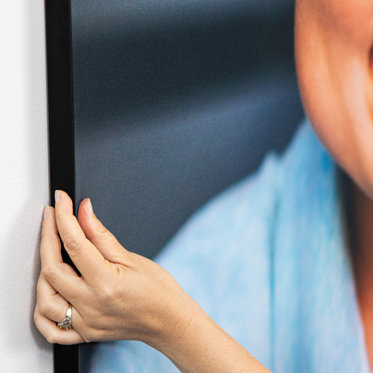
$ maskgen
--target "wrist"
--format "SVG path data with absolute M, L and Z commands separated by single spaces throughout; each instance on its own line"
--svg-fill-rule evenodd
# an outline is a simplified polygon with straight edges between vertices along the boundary
M 153 336 L 146 343 L 169 357 L 176 347 L 181 344 L 189 329 L 204 312 L 193 299 L 184 292 L 183 296 L 167 306 L 167 310 L 163 313 L 161 321 L 157 323 L 158 325 Z

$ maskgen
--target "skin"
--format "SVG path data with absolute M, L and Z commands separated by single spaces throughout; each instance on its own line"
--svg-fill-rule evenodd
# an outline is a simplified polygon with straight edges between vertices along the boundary
M 96 341 L 119 340 L 137 340 L 142 341 L 164 353 L 184 373 L 204 372 L 269 372 L 257 360 L 208 316 L 182 289 L 170 274 L 153 261 L 126 250 L 102 224 L 93 212 L 90 200 L 86 199 L 80 203 L 77 219 L 73 214 L 73 202 L 65 191 L 57 191 L 55 207 L 45 207 L 40 250 L 41 258 L 41 271 L 37 287 L 37 302 L 34 314 L 34 321 L 39 330 L 50 343 L 67 344 Z M 61 330 L 56 326 L 56 322 L 63 320 L 68 306 L 68 302 L 72 304 L 72 319 L 73 329 Z M 62 261 L 59 233 L 67 252 L 81 274 L 79 277 L 71 267 Z
M 317 134 L 328 150 L 356 184 L 352 202 L 355 210 L 357 246 L 353 248 L 353 263 L 358 299 L 365 335 L 366 346 L 371 366 L 373 368 L 373 293 L 372 289 L 373 279 L 373 156 L 373 2 L 365 0 L 297 0 L 296 5 L 295 34 L 295 42 L 297 73 L 300 91 L 305 110 Z
M 152 261 L 126 250 L 102 224 L 92 211 L 90 199 L 83 200 L 79 207 L 78 218 L 74 218 L 71 199 L 64 191 L 54 207 L 47 207 L 48 216 L 43 222 L 41 250 L 42 268 L 38 283 L 34 320 L 41 333 L 52 343 L 71 344 L 83 342 L 113 340 L 140 340 L 154 347 L 169 357 L 182 372 L 263 372 L 267 370 L 207 315 L 180 287 L 171 275 Z M 356 214 L 357 254 L 354 258 L 356 285 L 368 354 L 373 367 L 373 294 L 371 286 L 373 282 L 373 201 L 373 2 L 365 0 L 296 0 L 295 36 L 296 60 L 299 87 L 305 110 L 318 136 L 335 159 L 355 181 L 354 203 Z M 58 329 L 55 322 L 63 319 L 68 305 L 67 300 L 73 305 L 73 329 L 64 332 Z M 69 255 L 81 273 L 81 278 L 61 259 L 61 249 L 58 232 Z

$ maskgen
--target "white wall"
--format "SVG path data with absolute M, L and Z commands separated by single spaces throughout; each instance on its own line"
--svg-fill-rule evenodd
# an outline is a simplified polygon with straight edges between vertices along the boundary
M 0 324 L 0 371 L 5 372 L 52 372 L 52 350 L 39 334 L 33 323 L 33 312 L 36 280 L 39 269 L 39 240 L 43 208 L 49 201 L 46 92 L 44 17 L 44 0 L 1 0 L 0 21 Z

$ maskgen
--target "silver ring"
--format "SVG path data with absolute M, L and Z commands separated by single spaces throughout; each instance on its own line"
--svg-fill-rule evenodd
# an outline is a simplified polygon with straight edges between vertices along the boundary
M 69 304 L 67 309 L 66 314 L 63 320 L 57 324 L 58 327 L 63 330 L 67 330 L 72 328 L 72 322 L 71 318 L 72 314 L 72 308 L 71 304 Z

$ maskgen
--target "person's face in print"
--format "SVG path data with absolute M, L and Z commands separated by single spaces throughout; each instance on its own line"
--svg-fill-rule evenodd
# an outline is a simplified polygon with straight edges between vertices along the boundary
M 337 161 L 363 190 L 373 199 L 373 0 L 296 0 L 295 39 L 296 59 L 299 87 L 306 112 L 317 133 L 327 148 Z

